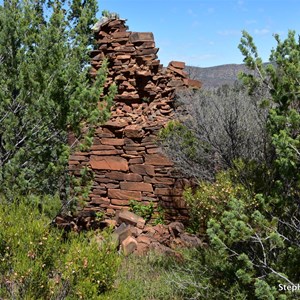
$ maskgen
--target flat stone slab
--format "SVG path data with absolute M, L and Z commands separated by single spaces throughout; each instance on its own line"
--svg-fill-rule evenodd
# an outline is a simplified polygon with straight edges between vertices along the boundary
M 137 215 L 132 212 L 125 210 L 121 210 L 118 214 L 117 221 L 118 223 L 122 223 L 123 222 L 130 225 L 136 226 L 139 228 L 143 229 L 145 225 L 145 220 L 141 217 Z
M 129 40 L 131 43 L 146 42 L 154 42 L 154 37 L 152 32 L 132 32 L 129 38 Z
M 128 163 L 126 159 L 120 157 L 114 156 L 105 156 L 91 155 L 90 162 L 91 167 L 92 169 L 101 170 L 108 170 L 123 171 L 127 171 L 128 169 Z

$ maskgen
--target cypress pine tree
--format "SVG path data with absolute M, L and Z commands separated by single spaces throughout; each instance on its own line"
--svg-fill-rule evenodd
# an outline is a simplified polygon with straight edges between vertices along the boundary
M 98 109 L 99 96 L 102 92 L 106 78 L 106 67 L 105 62 L 99 72 L 97 78 L 92 84 L 88 75 L 89 69 L 89 58 L 88 53 L 93 47 L 91 25 L 95 23 L 96 1 L 84 1 L 74 0 L 69 2 L 56 0 L 52 1 L 38 0 L 5 0 L 0 7 L 0 183 L 0 194 L 12 200 L 14 193 L 43 193 L 52 194 L 57 192 L 66 169 L 70 148 L 67 144 L 68 132 L 72 131 L 78 138 L 82 140 L 83 127 L 91 129 L 88 133 L 92 132 L 93 126 L 106 119 L 108 115 L 109 104 L 102 110 Z M 113 85 L 105 99 L 108 104 L 112 102 L 114 91 Z

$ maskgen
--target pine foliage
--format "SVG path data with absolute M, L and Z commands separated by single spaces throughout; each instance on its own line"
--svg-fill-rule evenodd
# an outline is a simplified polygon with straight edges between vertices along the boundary
M 98 110 L 98 103 L 106 78 L 106 64 L 100 69 L 96 81 L 92 84 L 88 75 L 89 69 L 89 52 L 93 47 L 91 26 L 95 21 L 95 15 L 97 8 L 96 1 L 65 1 L 5 0 L 0 7 L 0 179 L 0 193 L 11 199 L 15 190 L 19 193 L 55 193 L 62 184 L 70 149 L 67 143 L 68 132 L 72 132 L 81 140 L 84 127 L 87 135 L 91 134 L 93 126 L 104 120 L 108 117 L 108 110 L 113 97 L 113 86 L 105 100 L 107 104 L 106 109 Z

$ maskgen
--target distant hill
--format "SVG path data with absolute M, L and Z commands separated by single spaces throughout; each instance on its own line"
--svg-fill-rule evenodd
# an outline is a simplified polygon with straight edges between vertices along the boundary
M 191 66 L 186 66 L 185 70 L 189 75 L 190 78 L 200 80 L 203 84 L 203 88 L 213 88 L 218 87 L 224 84 L 228 84 L 230 85 L 234 83 L 238 79 L 238 75 L 241 71 L 245 72 L 249 71 L 244 64 L 228 64 L 224 65 L 217 66 L 204 68 Z

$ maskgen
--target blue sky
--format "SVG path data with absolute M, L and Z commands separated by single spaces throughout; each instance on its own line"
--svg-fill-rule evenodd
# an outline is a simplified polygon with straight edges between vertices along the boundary
M 286 37 L 288 30 L 293 29 L 300 35 L 300 0 L 99 0 L 99 8 L 100 12 L 105 9 L 119 14 L 121 18 L 127 19 L 127 24 L 130 31 L 150 31 L 154 33 L 156 44 L 159 49 L 158 57 L 165 66 L 172 60 L 185 61 L 187 65 L 206 67 L 232 63 L 242 63 L 243 58 L 237 47 L 241 37 L 241 30 L 247 30 L 253 37 L 263 61 L 268 61 L 271 49 L 277 45 L 272 34 L 279 33 L 282 38 Z

